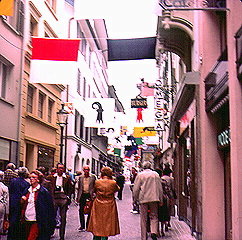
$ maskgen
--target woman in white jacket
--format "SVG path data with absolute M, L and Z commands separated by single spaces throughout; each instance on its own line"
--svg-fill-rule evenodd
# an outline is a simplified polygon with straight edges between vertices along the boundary
M 0 234 L 2 234 L 4 234 L 7 229 L 9 225 L 8 221 L 9 207 L 9 194 L 8 187 L 2 182 L 4 174 L 4 172 L 0 171 Z M 0 239 L 1 239 L 1 235 L 0 235 Z

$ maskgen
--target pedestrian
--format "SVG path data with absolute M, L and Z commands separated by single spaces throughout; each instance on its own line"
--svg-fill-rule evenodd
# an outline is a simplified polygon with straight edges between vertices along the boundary
M 173 172 L 172 171 L 170 168 L 164 168 L 162 177 L 161 178 L 163 182 L 163 185 L 165 189 L 167 202 L 168 214 L 167 221 L 166 219 L 165 226 L 165 230 L 168 231 L 168 227 L 171 227 L 170 221 L 170 217 L 172 213 L 174 206 L 176 197 L 176 193 L 174 185 L 174 178 L 169 175 Z
M 93 236 L 93 240 L 107 240 L 109 236 L 114 236 L 120 233 L 118 214 L 117 207 L 115 199 L 115 193 L 120 189 L 116 182 L 112 177 L 113 174 L 111 168 L 107 167 L 103 167 L 101 170 L 101 178 L 95 181 L 94 192 L 96 195 L 92 208 L 91 212 L 90 219 L 87 231 L 92 232 Z
M 43 174 L 37 170 L 35 170 L 30 173 L 30 182 L 31 186 L 27 189 L 24 195 L 21 199 L 22 208 L 21 217 L 23 228 L 24 235 L 22 239 L 25 240 L 48 240 L 51 236 L 55 227 L 55 214 L 53 201 L 51 196 L 49 192 L 46 188 L 41 185 L 41 182 L 43 178 Z
M 90 168 L 88 165 L 84 165 L 86 166 L 83 166 L 83 175 L 80 175 L 77 181 L 77 193 L 76 202 L 79 203 L 79 213 L 80 227 L 77 229 L 84 232 L 88 226 L 89 219 L 90 217 L 90 213 L 87 214 L 87 220 L 85 224 L 85 222 L 84 207 L 86 203 L 87 200 L 93 200 L 93 191 L 96 178 L 96 176 L 95 175 L 90 173 Z
M 119 189 L 117 196 L 119 200 L 122 200 L 122 195 L 125 182 L 125 178 L 122 173 L 123 172 L 119 172 L 116 178 L 116 181 L 119 187 L 120 187 L 120 191 Z
M 21 198 L 23 195 L 25 191 L 30 185 L 29 176 L 29 172 L 27 168 L 25 167 L 19 167 L 18 172 L 18 178 L 13 178 L 10 183 L 9 188 L 9 199 L 10 203 L 9 208 L 9 224 L 8 235 L 7 239 L 10 240 L 17 240 L 17 239 L 21 240 L 22 238 L 21 214 Z
M 17 178 L 18 177 L 18 173 L 16 172 L 16 168 L 15 164 L 11 163 L 8 163 L 6 166 L 6 171 L 5 169 L 3 183 L 8 187 L 9 187 L 11 179 L 13 178 Z
M 72 185 L 72 193 L 71 196 L 72 194 L 75 200 L 75 177 L 73 172 L 72 174 L 72 167 L 68 167 L 67 170 L 67 174 L 70 176 Z
M 148 228 L 147 227 L 148 216 L 149 217 L 150 223 L 151 238 L 154 240 L 157 240 L 159 223 L 158 216 L 158 205 L 163 203 L 163 193 L 161 180 L 157 172 L 151 170 L 151 164 L 148 160 L 143 163 L 143 171 L 139 173 L 136 178 L 134 183 L 133 194 L 134 200 L 140 202 L 140 213 L 141 235 L 141 240 L 147 240 L 148 235 L 147 232 Z M 149 210 L 149 215 L 147 214 Z
M 8 230 L 9 224 L 8 216 L 9 214 L 9 190 L 7 186 L 1 181 L 3 181 L 4 173 L 3 171 L 0 171 L 0 238 L 1 240 L 1 235 L 6 233 L 7 228 Z
M 47 177 L 46 174 L 46 168 L 42 166 L 39 166 L 36 170 L 40 171 L 43 175 L 43 176 L 42 180 L 41 185 L 46 188 L 49 192 L 52 198 L 54 197 L 54 193 L 53 188 L 51 181 L 47 180 L 46 177 Z
M 133 188 L 135 179 L 138 173 L 135 167 L 132 167 L 131 171 L 130 180 L 131 184 L 130 187 L 131 192 L 133 192 Z M 132 202 L 132 208 L 133 206 L 132 210 L 130 210 L 131 213 L 138 214 L 139 212 L 139 205 L 137 201 L 134 201 L 134 198 Z M 133 196 L 132 197 L 133 199 Z
M 51 180 L 52 186 L 54 190 L 54 199 L 55 217 L 57 214 L 58 208 L 60 212 L 60 228 L 59 230 L 60 240 L 64 240 L 66 225 L 66 220 L 68 207 L 71 202 L 72 185 L 71 182 L 70 176 L 65 173 L 65 165 L 61 163 L 57 163 L 57 169 L 55 174 L 51 174 L 47 176 L 47 180 Z

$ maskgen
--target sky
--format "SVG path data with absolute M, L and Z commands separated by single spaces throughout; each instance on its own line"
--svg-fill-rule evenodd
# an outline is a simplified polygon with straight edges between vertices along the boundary
M 88 0 L 90 1 L 80 0 L 80 4 L 82 4 L 82 8 L 78 8 L 80 16 L 75 16 L 77 17 L 91 19 L 105 19 L 106 26 L 109 39 L 120 39 L 135 38 L 152 37 L 156 36 L 157 20 L 157 0 L 124 0 L 120 1 L 110 0 Z M 146 82 L 153 83 L 157 80 L 157 71 L 155 59 L 150 59 L 148 60 L 115 61 L 108 62 L 108 69 L 109 83 L 115 86 L 116 92 L 125 109 L 126 114 L 131 114 L 132 118 L 135 122 L 136 109 L 130 109 L 131 98 L 134 98 L 140 93 L 136 86 L 137 83 L 141 83 L 141 78 L 144 78 Z
M 114 4 L 112 9 L 110 8 L 105 19 L 108 35 L 110 39 L 117 39 L 136 38 L 151 37 L 156 36 L 157 20 L 157 16 L 155 13 L 155 0 L 123 0 L 118 2 L 119 3 Z M 148 82 L 155 82 L 157 75 L 156 63 L 154 59 L 150 59 L 148 60 L 115 61 L 108 62 L 108 71 L 110 83 L 115 86 L 117 93 L 125 108 L 126 109 L 130 107 L 130 99 L 135 97 L 140 93 L 136 86 L 137 83 L 141 83 L 140 79 L 143 78 Z M 103 0 L 107 2 L 111 0 Z

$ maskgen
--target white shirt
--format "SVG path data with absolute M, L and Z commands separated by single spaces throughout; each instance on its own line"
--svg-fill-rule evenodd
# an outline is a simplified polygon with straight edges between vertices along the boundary
M 29 195 L 28 201 L 25 213 L 25 217 L 26 221 L 36 221 L 36 217 L 35 200 L 35 192 L 39 190 L 40 189 L 40 185 L 38 184 L 36 188 L 34 188 L 31 186 L 28 190 L 30 194 Z
M 66 175 L 64 172 L 62 176 L 59 176 L 56 172 L 55 176 L 57 176 L 56 182 L 56 186 L 61 186 L 61 192 L 64 192 L 63 185 L 63 177 L 66 177 Z

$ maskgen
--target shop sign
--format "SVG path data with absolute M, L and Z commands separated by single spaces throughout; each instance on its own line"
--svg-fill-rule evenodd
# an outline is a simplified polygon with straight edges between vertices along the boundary
M 226 6 L 226 2 L 225 0 L 210 2 L 212 1 L 196 0 L 160 0 L 159 5 L 165 10 L 227 10 Z
M 131 108 L 147 108 L 148 104 L 147 103 L 147 98 L 134 98 L 136 99 L 131 99 Z
M 228 129 L 222 132 L 218 135 L 218 146 L 221 150 L 221 148 L 229 147 L 231 139 L 230 138 L 230 129 Z

